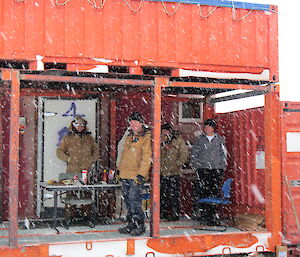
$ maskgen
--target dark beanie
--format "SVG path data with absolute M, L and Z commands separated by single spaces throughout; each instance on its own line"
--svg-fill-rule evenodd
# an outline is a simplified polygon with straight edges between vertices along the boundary
M 133 112 L 133 114 L 132 112 L 128 118 L 128 122 L 132 121 L 133 120 L 139 121 L 140 123 L 144 123 L 144 119 L 142 115 L 138 112 Z
M 208 119 L 204 122 L 204 126 L 208 125 L 209 126 L 214 128 L 215 130 L 217 128 L 217 124 L 215 120 L 213 119 Z
M 161 130 L 167 130 L 173 132 L 173 131 L 172 127 L 170 123 L 166 123 L 161 126 Z

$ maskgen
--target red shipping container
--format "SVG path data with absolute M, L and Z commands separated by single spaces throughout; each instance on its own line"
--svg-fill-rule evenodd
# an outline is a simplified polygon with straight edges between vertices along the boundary
M 300 159 L 299 137 L 300 133 L 300 102 L 282 102 L 281 108 L 282 110 L 282 117 L 281 121 L 282 131 L 281 138 L 282 136 L 282 224 L 283 224 L 282 228 L 284 236 L 284 242 L 290 244 L 299 244 L 300 232 L 300 222 L 299 224 L 300 210 Z
M 131 67 L 154 66 L 189 69 L 195 69 L 204 71 L 225 72 L 261 73 L 266 69 L 270 71 L 268 79 L 278 81 L 277 26 L 277 17 L 276 8 L 271 6 L 268 11 L 207 6 L 194 4 L 182 4 L 174 11 L 175 3 L 167 3 L 144 1 L 141 9 L 137 12 L 140 1 L 128 0 L 129 7 L 123 0 L 107 0 L 98 8 L 93 7 L 90 1 L 57 1 L 27 0 L 23 1 L 5 0 L 0 6 L 0 14 L 2 18 L 0 22 L 0 59 L 29 61 L 30 68 L 36 69 L 38 59 L 43 57 L 42 62 L 51 63 L 53 68 L 58 63 L 65 64 L 69 70 L 87 70 L 93 68 L 98 64 L 113 65 L 125 65 Z

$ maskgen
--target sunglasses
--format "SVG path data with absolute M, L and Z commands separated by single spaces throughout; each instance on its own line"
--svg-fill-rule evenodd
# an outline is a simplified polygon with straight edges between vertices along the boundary
M 73 122 L 73 125 L 77 127 L 86 127 L 86 124 L 79 123 Z

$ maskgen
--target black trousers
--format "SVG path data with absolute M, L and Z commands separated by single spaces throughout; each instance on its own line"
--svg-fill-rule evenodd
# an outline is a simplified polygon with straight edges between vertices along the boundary
M 144 223 L 145 215 L 142 206 L 142 190 L 143 192 L 144 185 L 140 184 L 136 184 L 133 179 L 122 179 L 122 192 L 124 200 L 127 210 L 127 221 L 132 220 L 135 222 L 140 223 Z
M 196 193 L 195 198 L 196 201 L 201 198 L 216 197 L 218 198 L 221 197 L 221 190 L 223 183 L 224 177 L 224 173 L 223 169 L 197 169 L 198 180 L 196 182 L 195 189 Z M 217 218 L 216 214 L 217 210 L 216 206 L 208 204 L 202 204 L 196 203 L 194 207 L 198 217 L 203 221 L 208 222 L 214 222 Z
M 175 175 L 173 176 L 161 176 L 160 201 L 160 206 L 161 210 L 160 211 L 161 219 L 172 220 L 176 220 L 179 218 L 180 214 L 180 192 L 179 194 L 180 188 L 179 190 L 180 177 L 179 175 Z

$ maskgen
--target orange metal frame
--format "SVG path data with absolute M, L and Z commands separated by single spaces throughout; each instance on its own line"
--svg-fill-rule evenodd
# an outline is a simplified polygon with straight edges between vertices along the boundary
M 35 257 L 49 257 L 49 246 L 47 245 L 40 245 L 38 246 L 23 247 L 13 248 L 4 248 L 0 249 L 0 256 L 11 257 Z
M 10 129 L 9 158 L 9 245 L 14 246 L 17 244 L 18 215 L 16 210 L 18 210 L 18 193 L 19 171 L 19 128 L 20 106 L 20 84 L 19 73 L 17 70 L 13 70 L 9 71 L 7 70 L 2 72 L 2 79 L 11 81 L 10 114 Z
M 273 86 L 271 92 L 265 95 L 265 118 L 264 122 L 265 132 L 265 160 L 266 164 L 265 173 L 265 188 L 267 189 L 265 192 L 265 214 L 266 228 L 272 233 L 272 237 L 269 240 L 270 245 L 274 247 L 281 242 L 281 190 L 281 152 L 280 113 L 280 109 L 279 92 L 278 87 Z
M 16 70 L 2 70 L 2 80 L 11 82 L 10 137 L 10 164 L 9 177 L 10 189 L 9 214 L 10 218 L 9 229 L 9 244 L 13 246 L 17 246 L 17 225 L 18 217 L 16 212 L 18 201 L 18 159 L 19 147 L 18 134 L 20 110 L 19 111 L 20 95 L 20 80 L 39 81 L 53 81 L 83 83 L 106 83 L 118 85 L 142 85 L 153 86 L 152 96 L 153 100 L 153 173 L 151 184 L 152 188 L 151 197 L 152 195 L 151 235 L 153 238 L 153 246 L 160 243 L 154 239 L 160 237 L 159 219 L 159 213 L 160 203 L 159 199 L 160 191 L 160 137 L 162 88 L 170 86 L 188 87 L 239 88 L 261 90 L 266 90 L 266 88 L 257 86 L 223 85 L 206 84 L 189 82 L 169 82 L 168 78 L 162 77 L 157 77 L 154 81 L 106 79 L 74 77 L 61 77 L 45 75 L 39 75 L 21 74 Z M 268 86 L 269 90 L 265 97 L 265 127 L 266 159 L 266 226 L 271 235 L 269 242 L 271 249 L 275 251 L 275 246 L 281 244 L 281 222 L 280 217 L 281 213 L 280 154 L 280 134 L 279 125 L 280 111 L 278 86 Z M 111 113 L 110 115 L 112 128 L 116 128 L 115 119 L 116 105 L 115 100 L 111 100 Z M 207 246 L 208 238 L 212 240 L 214 239 L 210 236 L 201 235 L 194 239 L 199 240 Z M 213 114 L 211 105 L 207 107 L 206 117 L 210 117 Z M 134 250 L 134 244 L 130 241 L 127 251 L 131 254 Z M 111 154 L 115 159 L 115 144 L 111 146 Z M 114 144 L 115 140 L 115 131 L 111 135 L 110 142 Z M 186 239 L 183 243 L 187 243 Z
M 166 78 L 155 78 L 155 84 L 153 90 L 153 118 L 152 116 L 153 122 L 153 152 L 153 167 L 152 186 L 152 190 L 151 194 L 152 204 L 151 213 L 152 211 L 151 220 L 151 236 L 155 237 L 159 237 L 160 205 L 160 153 L 161 117 L 161 91 L 162 87 L 166 86 L 168 81 Z

